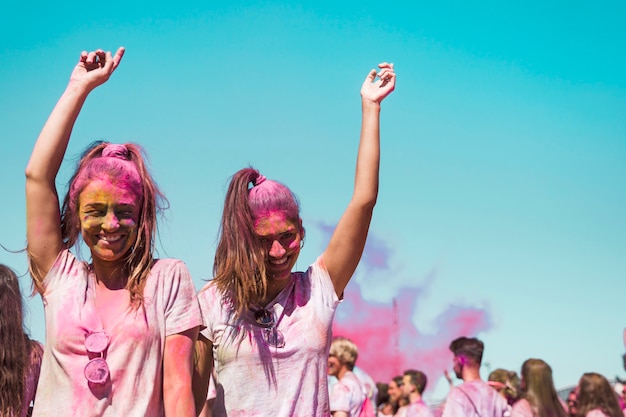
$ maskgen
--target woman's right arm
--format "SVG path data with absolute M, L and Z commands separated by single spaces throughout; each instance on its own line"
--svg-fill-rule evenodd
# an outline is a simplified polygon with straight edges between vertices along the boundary
M 213 368 L 213 343 L 200 333 L 195 343 L 194 362 L 194 369 L 192 379 L 192 387 L 196 409 L 196 415 L 199 415 L 205 406 L 207 399 L 209 384 Z
M 89 93 L 99 85 L 107 81 L 119 64 L 124 52 L 124 48 L 119 48 L 115 55 L 101 50 L 89 53 L 83 52 L 71 75 L 68 86 L 56 105 L 44 126 L 35 144 L 25 172 L 26 182 L 27 242 L 33 278 L 40 284 L 53 264 L 58 254 L 63 248 L 59 201 L 55 184 L 55 180 L 67 147 L 72 129 L 79 113 Z

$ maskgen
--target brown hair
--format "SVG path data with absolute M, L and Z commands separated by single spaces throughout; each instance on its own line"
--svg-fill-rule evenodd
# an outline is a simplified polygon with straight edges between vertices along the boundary
M 30 340 L 23 330 L 23 303 L 17 276 L 13 270 L 6 265 L 0 264 L 0 417 L 11 417 L 20 415 L 24 399 L 25 383 L 29 364 Z
M 216 251 L 213 270 L 215 284 L 220 292 L 224 295 L 232 310 L 237 315 L 250 308 L 266 295 L 267 288 L 267 280 L 265 268 L 266 249 L 261 243 L 254 231 L 255 220 L 276 210 L 283 212 L 288 219 L 300 224 L 298 199 L 286 186 L 276 181 L 268 180 L 252 167 L 239 170 L 231 178 L 225 200 L 220 229 L 220 234 Z
M 567 417 L 565 410 L 559 399 L 553 382 L 552 371 L 551 367 L 544 361 L 540 359 L 530 358 L 523 363 L 521 370 L 522 383 L 524 392 L 523 396 L 529 403 L 535 415 L 541 416 Z
M 623 413 L 619 405 L 616 394 L 611 387 L 607 379 L 603 376 L 597 373 L 590 372 L 583 374 L 579 382 L 579 389 L 577 399 L 577 416 L 585 416 L 590 410 L 599 409 L 605 414 L 611 417 L 623 417 Z

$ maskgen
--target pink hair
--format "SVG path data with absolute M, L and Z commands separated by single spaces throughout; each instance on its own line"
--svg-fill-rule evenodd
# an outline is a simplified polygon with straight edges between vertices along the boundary
M 282 211 L 288 219 L 300 223 L 298 199 L 287 186 L 276 181 L 268 180 L 255 169 L 250 167 L 238 171 L 231 178 L 225 201 L 220 230 L 220 234 L 214 262 L 214 280 L 220 291 L 229 299 L 234 311 L 238 314 L 251 307 L 260 299 L 264 297 L 267 289 L 267 278 L 265 272 L 265 249 L 254 232 L 254 221 L 274 211 Z
M 102 142 L 95 142 L 83 153 L 76 170 L 71 180 L 62 206 L 61 217 L 62 237 L 66 247 L 70 248 L 74 246 L 80 236 L 80 221 L 78 212 L 79 196 L 88 184 L 95 180 L 105 178 L 118 185 L 128 189 L 141 199 L 141 206 L 137 239 L 127 258 L 127 264 L 129 275 L 127 287 L 131 293 L 131 299 L 135 305 L 141 305 L 143 287 L 153 262 L 153 252 L 157 226 L 157 214 L 169 205 L 148 170 L 143 149 L 138 145 L 129 143 L 121 145 Z

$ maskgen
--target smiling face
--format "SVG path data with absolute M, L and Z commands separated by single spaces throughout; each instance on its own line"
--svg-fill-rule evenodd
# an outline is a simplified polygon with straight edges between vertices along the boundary
M 341 364 L 339 360 L 336 356 L 332 355 L 329 355 L 328 362 L 328 369 L 327 371 L 328 375 L 337 377 L 338 379 L 339 372 L 341 368 Z
M 271 280 L 283 280 L 290 277 L 291 271 L 295 264 L 299 255 L 302 238 L 302 228 L 301 223 L 286 218 L 285 214 L 280 211 L 272 211 L 267 215 L 259 217 L 255 222 L 254 229 L 255 233 L 264 245 L 267 251 L 266 266 L 267 277 Z
M 400 388 L 396 383 L 394 380 L 391 380 L 388 386 L 388 394 L 392 402 L 397 403 L 401 397 L 402 393 Z
M 99 179 L 93 181 L 86 186 L 79 196 L 79 210 L 82 238 L 91 251 L 94 262 L 103 261 L 108 263 L 123 262 L 137 239 L 137 233 L 140 208 L 140 198 L 128 190 L 112 182 L 108 179 Z

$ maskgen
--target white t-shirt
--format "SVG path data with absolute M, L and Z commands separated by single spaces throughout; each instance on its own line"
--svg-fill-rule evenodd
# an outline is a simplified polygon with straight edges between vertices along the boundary
M 507 402 L 499 393 L 482 380 L 465 382 L 451 390 L 447 397 L 442 417 L 502 417 L 507 408 Z
M 347 412 L 350 417 L 358 417 L 365 400 L 366 396 L 360 383 L 359 380 L 353 372 L 347 372 L 338 382 L 334 384 L 330 392 L 330 412 L 339 411 Z
M 212 342 L 217 374 L 217 393 L 212 416 L 324 417 L 329 415 L 329 396 L 326 370 L 331 338 L 331 327 L 335 311 L 339 301 L 328 273 L 320 256 L 307 271 L 292 273 L 290 282 L 266 308 L 274 314 L 278 329 L 284 336 L 285 345 L 281 348 L 270 346 L 265 342 L 263 329 L 255 322 L 253 311 L 247 311 L 238 319 L 211 281 L 198 294 L 206 329 L 201 332 Z
M 104 356 L 110 371 L 110 380 L 103 384 L 90 386 L 84 375 L 84 368 L 90 359 L 85 347 L 86 335 L 104 330 L 95 307 L 96 281 L 87 264 L 76 259 L 69 250 L 61 252 L 43 282 L 45 289 L 43 296 L 46 324 L 46 339 L 41 373 L 36 395 L 33 417 L 60 416 L 103 417 L 160 417 L 164 415 L 162 366 L 165 337 L 203 325 L 194 286 L 186 267 L 181 261 L 170 259 L 156 260 L 145 284 L 143 306 L 137 309 L 130 308 L 117 319 L 112 329 L 106 329 L 109 340 Z

